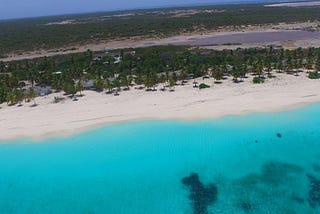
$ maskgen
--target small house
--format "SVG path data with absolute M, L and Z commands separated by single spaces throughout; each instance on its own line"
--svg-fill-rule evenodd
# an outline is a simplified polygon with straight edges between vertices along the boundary
M 114 64 L 119 64 L 121 61 L 121 57 L 119 55 L 118 57 L 114 57 L 115 61 L 114 60 Z
M 194 74 L 188 74 L 187 80 L 188 79 L 189 80 L 194 79 Z
M 93 60 L 94 61 L 99 61 L 104 57 L 100 56 L 96 56 L 98 57 L 94 57 Z
M 82 85 L 85 91 L 86 90 L 96 90 L 96 88 L 94 84 L 94 80 L 85 80 L 87 81 L 82 81 Z
M 45 96 L 52 93 L 52 87 L 50 86 L 43 86 L 45 87 L 40 86 L 36 86 L 34 89 L 37 95 L 40 96 Z

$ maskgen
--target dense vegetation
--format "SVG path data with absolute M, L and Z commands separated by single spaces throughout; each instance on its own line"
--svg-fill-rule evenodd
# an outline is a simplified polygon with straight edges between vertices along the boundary
M 9 53 L 16 52 L 16 53 L 41 49 L 47 49 L 69 47 L 75 45 L 116 38 L 124 38 L 136 36 L 157 37 L 172 35 L 184 32 L 197 31 L 207 29 L 215 29 L 225 26 L 235 26 L 255 24 L 320 20 L 319 7 L 288 8 L 282 7 L 269 8 L 262 5 L 226 5 L 222 6 L 215 6 L 153 10 L 143 10 L 112 13 L 103 13 L 67 16 L 5 21 L 0 22 L 0 56 L 4 57 Z M 67 20 L 73 20 L 72 24 L 53 24 Z M 191 12 L 195 9 L 195 13 Z
M 156 90 L 156 86 L 162 86 L 165 91 L 165 86 L 173 90 L 178 81 L 182 84 L 188 79 L 192 79 L 197 77 L 214 78 L 217 83 L 227 76 L 232 76 L 234 82 L 238 83 L 249 74 L 253 74 L 260 81 L 267 77 L 272 78 L 271 71 L 284 72 L 291 74 L 298 74 L 299 69 L 310 69 L 318 73 L 320 69 L 320 49 L 315 48 L 290 50 L 269 48 L 261 49 L 256 48 L 218 51 L 214 50 L 192 49 L 186 47 L 170 46 L 142 48 L 127 50 L 118 50 L 108 53 L 94 53 L 89 51 L 82 53 L 40 58 L 29 60 L 6 62 L 0 62 L 0 103 L 6 102 L 10 105 L 14 105 L 25 99 L 29 101 L 39 94 L 35 89 L 50 86 L 53 91 L 64 91 L 68 94 L 73 95 L 85 88 L 101 92 L 105 90 L 116 95 L 122 90 L 130 90 L 131 86 L 142 88 L 142 84 L 147 91 Z M 91 81 L 92 85 L 87 84 Z

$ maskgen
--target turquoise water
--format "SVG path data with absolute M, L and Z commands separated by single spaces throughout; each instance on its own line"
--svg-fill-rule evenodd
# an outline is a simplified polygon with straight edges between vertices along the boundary
M 43 142 L 34 142 L 26 140 L 0 144 L 0 213 L 29 214 L 57 213 L 62 214 L 66 213 L 149 214 L 170 213 L 174 214 L 249 213 L 291 214 L 320 213 L 320 104 L 315 104 L 304 108 L 286 112 L 225 117 L 220 119 L 187 122 L 177 121 L 152 121 L 134 122 L 112 125 L 66 138 L 48 139 Z M 189 187 L 182 179 L 187 177 L 191 183 Z M 192 173 L 198 176 L 199 180 L 188 177 Z M 216 192 L 210 190 L 209 183 Z

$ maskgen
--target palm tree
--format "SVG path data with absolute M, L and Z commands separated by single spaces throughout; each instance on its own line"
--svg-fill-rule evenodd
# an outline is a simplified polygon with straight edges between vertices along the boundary
M 0 103 L 2 103 L 6 101 L 6 97 L 9 89 L 7 87 L 3 86 L 0 85 Z
M 180 77 L 179 77 L 181 81 L 181 85 L 184 85 L 186 82 L 186 78 L 187 80 L 188 75 L 183 69 L 180 74 Z
M 283 61 L 279 61 L 278 63 L 277 61 L 276 68 L 278 73 L 281 73 L 284 69 L 285 66 L 284 65 Z
M 120 82 L 118 78 L 116 78 L 113 83 L 115 88 L 116 88 L 116 92 L 115 92 L 114 96 L 119 96 L 119 93 L 121 89 L 121 85 Z
M 77 92 L 77 90 L 75 84 L 72 82 L 65 82 L 63 86 L 63 90 L 67 95 L 71 95 L 71 97 L 75 97 L 74 96 Z
M 146 74 L 148 75 L 145 75 L 144 80 L 144 84 L 146 88 L 147 91 L 150 91 L 150 88 L 153 86 L 152 83 L 150 76 L 150 74 Z
M 267 70 L 267 75 L 270 76 L 271 74 L 272 66 L 270 61 L 267 61 L 265 64 L 266 72 Z
M 166 77 L 163 73 L 159 78 L 159 83 L 160 83 L 163 85 L 162 89 L 159 90 L 164 91 L 167 89 L 165 89 L 166 85 Z
M 4 72 L 5 66 L 4 62 L 2 61 L 0 61 L 0 73 Z
M 215 83 L 221 83 L 221 81 L 223 77 L 223 72 L 220 66 L 215 66 L 215 67 L 212 72 L 212 76 L 215 80 Z
M 83 86 L 79 80 L 76 86 L 76 92 L 77 90 L 80 94 L 80 96 L 82 96 L 82 92 L 84 88 L 83 87 Z
M 14 92 L 13 94 L 13 90 L 12 90 L 6 93 L 6 99 L 7 105 L 12 106 L 10 105 L 15 105 L 16 103 L 16 98 Z
M 19 106 L 22 106 L 22 101 L 24 100 L 25 96 L 21 90 L 16 89 L 15 92 L 17 100 L 17 101 L 19 104 Z
M 170 77 L 169 79 L 169 83 L 170 91 L 174 91 L 174 86 L 175 88 L 176 83 L 173 77 Z
M 33 69 L 30 69 L 28 73 L 29 79 L 30 83 L 31 81 L 31 86 L 34 87 L 36 77 L 39 76 L 39 73 Z
M 139 73 L 135 76 L 134 81 L 134 82 L 136 85 L 140 85 L 144 83 L 144 76 Z
M 129 75 L 127 76 L 128 86 L 132 86 L 133 81 L 134 79 L 132 75 Z
M 154 91 L 158 90 L 156 89 L 156 85 L 158 84 L 158 78 L 156 73 L 154 72 L 152 72 L 151 75 L 151 83 L 153 87 L 153 91 Z
M 246 78 L 247 70 L 248 68 L 246 64 L 241 64 L 239 68 L 240 70 L 239 69 L 240 74 L 239 72 L 241 80 L 241 82 L 243 78 Z
M 204 76 L 206 78 L 211 76 L 211 72 L 206 64 L 204 64 L 200 67 L 201 75 L 202 76 Z
M 176 83 L 178 81 L 178 77 L 176 73 L 174 71 L 171 76 L 171 77 L 174 81 Z
M 104 88 L 104 82 L 101 78 L 97 78 L 96 80 L 95 78 L 94 85 L 97 91 L 102 92 Z
M 257 74 L 260 79 L 261 77 L 261 75 L 262 77 L 264 73 L 263 72 L 263 66 L 261 62 L 262 61 L 257 61 L 254 65 L 254 72 L 256 76 Z
M 29 90 L 29 94 L 28 94 L 31 100 L 33 100 L 34 103 L 33 106 L 37 106 L 35 99 L 36 95 L 36 93 L 33 87 L 32 86 Z
M 8 92 L 6 98 L 7 102 L 7 106 L 8 104 L 9 106 L 17 104 L 17 103 L 22 101 L 24 98 L 22 91 L 21 91 L 17 89 L 14 89 Z
M 131 83 L 129 81 L 128 76 L 124 75 L 122 77 L 121 75 L 120 81 L 122 86 L 125 86 L 125 89 L 123 90 L 129 90 L 130 89 L 130 85 Z
M 105 80 L 104 89 L 105 89 L 107 90 L 107 94 L 111 94 L 113 89 L 113 86 L 110 80 L 108 78 Z
M 238 83 L 238 79 L 240 76 L 239 66 L 237 65 L 238 66 L 233 66 L 232 71 L 233 81 L 236 83 Z
M 313 58 L 308 56 L 306 62 L 306 68 L 308 69 L 312 69 L 313 65 Z
M 315 66 L 314 66 L 317 71 L 320 71 L 320 56 L 319 54 L 315 63 Z

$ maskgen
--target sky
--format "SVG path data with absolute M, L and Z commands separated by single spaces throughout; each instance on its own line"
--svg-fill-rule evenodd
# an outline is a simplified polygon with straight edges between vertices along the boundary
M 10 19 L 14 18 L 35 17 L 40 16 L 55 15 L 77 13 L 92 12 L 107 11 L 127 9 L 146 8 L 154 7 L 171 6 L 183 5 L 198 4 L 212 4 L 224 2 L 225 3 L 239 1 L 237 2 L 259 1 L 257 0 L 0 0 L 0 19 Z

